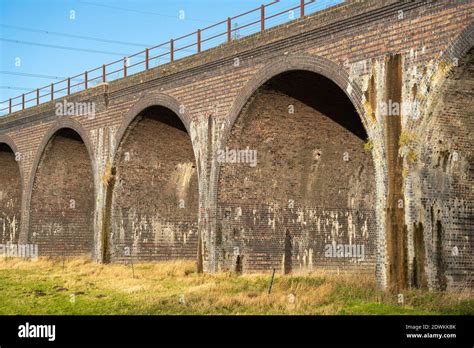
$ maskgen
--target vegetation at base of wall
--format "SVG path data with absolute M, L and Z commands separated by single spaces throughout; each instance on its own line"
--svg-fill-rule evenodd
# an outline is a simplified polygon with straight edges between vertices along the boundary
M 271 294 L 267 294 L 271 276 L 267 274 L 237 276 L 231 273 L 198 274 L 194 262 L 178 261 L 132 265 L 97 264 L 78 257 L 64 260 L 40 259 L 36 261 L 25 261 L 17 259 L 0 259 L 0 314 L 14 315 L 19 314 L 63 314 L 67 315 L 88 314 L 106 315 L 121 314 L 158 314 L 238 314 L 242 315 L 259 314 L 374 314 L 474 314 L 474 298 L 472 292 L 451 293 L 417 290 L 405 291 L 403 305 L 399 304 L 397 294 L 386 294 L 377 289 L 373 277 L 357 275 L 335 274 L 320 272 L 296 275 L 276 275 Z

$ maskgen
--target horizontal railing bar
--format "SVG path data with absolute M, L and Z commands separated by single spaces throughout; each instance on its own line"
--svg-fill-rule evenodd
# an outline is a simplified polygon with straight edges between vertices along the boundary
M 175 42 L 182 39 L 193 36 L 197 34 L 197 31 L 196 31 L 194 32 L 193 32 L 189 34 L 179 37 L 173 40 L 175 41 Z
M 82 82 L 80 82 L 76 84 L 69 86 L 72 88 L 78 86 L 83 86 L 84 85 L 84 81 Z
M 74 76 L 64 79 L 5 100 L 0 102 L 0 105 L 8 105 L 4 108 L 0 108 L 0 111 L 9 110 L 13 113 L 13 109 L 17 107 L 26 108 L 26 104 L 35 101 L 37 105 L 41 103 L 41 98 L 51 97 L 51 100 L 63 97 L 56 95 L 66 91 L 71 94 L 71 88 L 76 88 L 81 88 L 74 93 L 94 87 L 90 84 L 96 80 L 105 81 L 105 77 L 123 72 L 124 77 L 128 77 L 127 70 L 145 64 L 147 71 L 152 60 L 164 57 L 170 57 L 170 62 L 174 61 L 173 56 L 176 52 L 188 50 L 190 56 L 201 52 L 201 45 L 207 42 L 207 49 L 220 45 L 225 42 L 208 43 L 211 41 L 226 35 L 231 39 L 229 35 L 243 29 L 253 26 L 257 24 L 261 24 L 261 29 L 255 31 L 255 33 L 247 32 L 245 36 L 251 35 L 273 27 L 269 22 L 268 28 L 264 26 L 265 21 L 270 20 L 294 10 L 300 9 L 303 16 L 308 5 L 317 2 L 314 0 L 302 0 L 300 4 L 280 12 L 273 14 L 265 15 L 267 8 L 281 2 L 280 0 L 274 0 L 274 1 L 221 21 L 209 26 L 138 52 L 101 66 L 86 71 Z M 229 27 L 234 20 L 254 13 L 260 13 L 259 18 L 249 23 L 233 28 Z M 227 23 L 227 30 L 221 33 L 214 34 L 209 37 L 205 37 L 206 32 L 211 29 Z M 194 36 L 198 40 L 181 47 L 175 48 L 175 42 Z M 151 51 L 157 49 L 164 49 L 167 51 L 152 58 Z M 142 58 L 145 53 L 145 59 L 129 65 L 131 58 L 141 56 Z M 116 70 L 107 72 L 106 68 L 117 64 L 121 67 Z M 97 77 L 91 77 L 94 72 L 99 72 Z M 35 97 L 31 99 L 26 98 L 34 93 Z M 187 49 L 197 46 L 197 51 Z M 67 84 L 64 88 L 57 89 L 59 86 Z M 49 91 L 45 94 L 40 93 L 45 89 Z M 73 80 L 79 81 L 71 86 Z M 13 103 L 19 99 L 22 101 L 15 104 Z M 167 63 L 158 62 L 158 66 Z M 111 77 L 112 82 L 117 78 Z M 180 57 L 186 57 L 186 54 Z
M 124 70 L 122 69 L 119 69 L 112 71 L 105 74 L 105 76 L 114 75 L 112 74 L 118 73 Z
M 201 32 L 203 32 L 207 30 L 223 24 L 227 23 L 227 19 L 225 20 L 224 20 L 213 25 L 206 27 L 202 29 L 201 28 Z
M 223 32 L 225 33 L 221 33 L 205 39 L 202 39 L 201 42 L 205 42 L 216 38 L 222 36 L 227 35 L 227 32 Z
M 176 52 L 181 50 L 185 50 L 186 49 L 197 45 L 197 43 L 191 43 L 193 44 L 189 44 L 185 46 L 179 48 L 175 48 L 174 51 Z
M 54 91 L 55 94 L 63 91 L 67 91 L 67 87 L 57 90 Z
M 133 68 L 134 67 L 138 65 L 140 65 L 147 62 L 146 61 L 146 60 L 142 61 L 141 61 L 128 66 L 127 69 Z
M 127 58 L 130 58 L 138 56 L 142 54 L 145 54 L 146 52 L 146 50 L 143 50 L 143 51 L 127 56 Z
M 267 19 L 271 19 L 273 18 L 281 15 L 286 14 L 290 11 L 296 10 L 301 8 L 299 7 L 301 6 L 296 6 L 294 7 L 281 12 L 274 14 L 271 15 L 267 17 L 265 17 L 266 21 Z
M 164 46 L 169 45 L 170 41 L 163 43 L 152 47 L 148 49 L 151 51 L 151 50 L 159 48 Z
M 261 10 L 261 6 L 258 7 L 253 9 L 238 15 L 231 17 L 231 20 L 239 18 L 251 13 L 260 11 Z M 265 5 L 265 8 L 273 5 L 280 2 L 279 0 L 274 0 L 273 2 Z
M 256 20 L 256 21 L 243 25 L 237 28 L 234 29 L 236 30 L 243 29 L 250 26 L 257 24 L 260 24 L 260 20 Z
M 169 56 L 170 52 L 169 51 L 164 53 L 163 53 L 157 56 L 151 57 L 150 56 L 150 60 L 151 60 L 163 57 L 164 56 Z

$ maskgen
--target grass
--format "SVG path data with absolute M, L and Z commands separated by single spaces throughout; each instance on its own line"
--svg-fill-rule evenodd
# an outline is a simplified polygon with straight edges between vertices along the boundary
M 194 263 L 181 261 L 140 264 L 134 265 L 133 274 L 131 266 L 114 264 L 110 265 L 97 264 L 81 258 L 70 258 L 63 264 L 62 260 L 40 259 L 34 262 L 17 259 L 0 259 L 0 314 L 14 315 L 19 314 L 31 315 L 50 314 L 70 315 L 81 314 L 106 315 L 121 314 L 130 315 L 143 314 L 147 315 L 156 314 L 237 314 L 241 315 L 262 314 L 346 314 L 350 315 L 359 314 L 384 315 L 389 314 L 474 314 L 474 299 L 472 292 L 456 293 L 447 293 L 410 290 L 404 293 L 405 301 L 404 306 L 398 305 L 396 294 L 388 294 L 377 290 L 374 280 L 369 277 L 328 274 L 317 272 L 305 275 L 286 276 L 276 275 L 271 295 L 267 294 L 271 275 L 250 275 L 238 276 L 232 273 L 198 274 Z

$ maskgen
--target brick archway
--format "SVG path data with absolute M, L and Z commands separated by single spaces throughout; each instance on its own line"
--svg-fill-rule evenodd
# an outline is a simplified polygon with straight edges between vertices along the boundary
M 198 170 L 197 170 L 200 197 L 202 197 L 203 184 L 201 178 L 206 177 L 200 172 L 204 169 L 200 167 L 200 160 L 201 156 L 200 151 L 198 134 L 194 131 L 193 121 L 184 104 L 180 103 L 177 99 L 169 95 L 162 93 L 156 93 L 150 92 L 141 97 L 125 114 L 120 126 L 116 132 L 114 138 L 114 147 L 111 155 L 112 157 L 112 168 L 115 164 L 117 159 L 117 153 L 120 146 L 125 140 L 127 136 L 127 132 L 133 127 L 133 123 L 137 120 L 137 116 L 143 111 L 150 107 L 157 106 L 163 107 L 170 110 L 178 117 L 185 127 L 191 141 Z
M 0 236 L 0 242 L 3 243 L 8 242 L 17 243 L 19 239 L 19 235 L 22 227 L 21 215 L 23 200 L 23 189 L 24 185 L 23 180 L 23 169 L 21 165 L 21 158 L 16 158 L 19 154 L 17 146 L 11 137 L 7 135 L 0 135 L 0 145 L 6 145 L 6 153 L 2 153 L 2 165 L 5 165 L 0 172 L 0 176 L 2 176 L 2 182 L 0 182 L 4 195 L 2 200 L 9 199 L 11 204 L 2 206 L 0 213 L 0 218 L 5 219 L 7 223 L 3 222 L 0 226 L 0 230 L 2 233 Z M 5 238 L 8 229 L 13 236 L 13 239 L 6 240 Z M 19 176 L 15 179 L 16 173 Z
M 179 118 L 186 128 L 188 134 L 192 135 L 192 120 L 184 107 L 174 98 L 166 94 L 161 93 L 157 94 L 153 93 L 148 93 L 139 99 L 126 113 L 120 126 L 115 135 L 115 145 L 113 158 L 115 158 L 115 153 L 121 142 L 123 141 L 127 131 L 139 113 L 151 106 L 162 106 L 174 112 Z
M 261 68 L 254 76 L 239 92 L 229 111 L 225 121 L 224 131 L 221 142 L 225 144 L 231 129 L 242 109 L 249 99 L 255 92 L 259 88 L 267 81 L 276 76 L 282 73 L 295 70 L 309 71 L 324 76 L 338 85 L 351 101 L 361 117 L 362 122 L 370 137 L 370 131 L 368 126 L 368 117 L 363 106 L 363 93 L 359 86 L 351 80 L 344 67 L 330 60 L 323 57 L 307 55 L 289 55 L 274 59 Z
M 199 151 L 191 119 L 186 111 L 185 106 L 169 95 L 149 93 L 142 97 L 127 111 L 120 126 L 115 135 L 115 142 L 110 167 L 110 178 L 107 182 L 102 254 L 105 261 L 125 261 L 128 254 L 123 251 L 127 248 L 134 256 L 147 261 L 164 260 L 176 258 L 194 259 L 197 251 L 197 228 L 199 216 L 198 208 L 201 184 L 200 179 Z M 136 237 L 134 227 L 140 224 L 140 237 Z M 141 168 L 142 176 L 135 175 L 137 168 Z M 173 235 L 167 241 L 164 236 L 165 232 Z M 177 209 L 178 201 L 182 208 Z M 140 186 L 141 190 L 132 189 Z M 175 144 L 170 147 L 172 140 Z M 118 231 L 122 231 L 120 237 Z
M 66 119 L 61 119 L 51 125 L 44 135 L 41 142 L 36 151 L 29 179 L 24 196 L 25 196 L 24 213 L 23 217 L 26 221 L 23 225 L 20 237 L 20 240 L 25 243 L 30 241 L 30 223 L 31 205 L 35 181 L 38 173 L 38 169 L 42 161 L 48 146 L 58 133 L 62 131 L 68 130 L 72 131 L 78 135 L 86 151 L 88 166 L 90 166 L 91 173 L 91 177 L 93 184 L 93 209 L 90 213 L 95 215 L 96 205 L 96 196 L 98 181 L 98 175 L 95 169 L 96 167 L 96 163 L 95 156 L 90 138 L 86 129 L 78 121 L 68 118 Z M 92 231 L 95 244 L 96 235 L 95 231 Z M 94 249 L 92 246 L 91 250 L 92 254 Z
M 278 58 L 266 64 L 240 91 L 231 108 L 223 125 L 223 134 L 220 138 L 218 149 L 227 148 L 231 132 L 239 116 L 247 103 L 261 86 L 279 75 L 298 71 L 303 72 L 313 73 L 326 79 L 337 87 L 353 106 L 368 137 L 373 138 L 372 130 L 368 126 L 369 122 L 363 106 L 363 94 L 359 86 L 352 81 L 342 66 L 323 58 L 304 55 L 292 55 Z M 221 239 L 220 234 L 220 229 L 218 225 L 219 193 L 220 189 L 219 185 L 221 173 L 221 167 L 214 158 L 213 167 L 214 178 L 211 184 L 210 194 L 215 214 L 214 219 L 215 225 L 211 227 L 220 236 L 210 235 L 208 241 L 209 245 L 216 245 L 216 241 Z M 376 248 L 380 248 L 379 237 L 383 231 L 381 227 L 383 220 L 378 211 L 373 218 L 372 226 L 378 236 L 373 238 L 373 242 Z M 217 247 L 211 252 L 209 268 L 217 270 L 217 260 L 227 256 L 217 255 Z M 372 156 L 371 161 L 377 178 L 383 175 L 383 164 L 374 163 Z M 373 195 L 378 199 L 383 196 L 383 189 L 380 185 L 376 185 L 374 178 L 373 187 Z M 382 148 L 377 146 L 371 152 L 383 152 Z M 373 256 L 381 254 L 373 252 Z
M 13 152 L 15 154 L 19 153 L 18 147 L 16 145 L 15 141 L 9 136 L 5 134 L 0 134 L 0 143 L 4 143 L 4 144 L 8 145 Z M 19 167 L 20 176 L 22 192 L 23 192 L 24 180 L 23 182 L 24 178 L 23 168 L 20 164 Z

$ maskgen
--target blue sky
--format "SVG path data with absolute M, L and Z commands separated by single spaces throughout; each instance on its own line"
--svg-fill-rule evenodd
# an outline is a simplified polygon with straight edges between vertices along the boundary
M 143 49 L 195 31 L 196 29 L 206 27 L 227 18 L 272 1 L 268 0 L 0 0 L 0 101 L 57 81 L 50 77 L 67 77 L 92 69 Z M 299 0 L 283 0 L 272 8 L 273 13 L 299 4 Z M 320 0 L 317 5 L 313 3 L 309 11 L 342 1 L 332 0 Z M 89 40 L 81 38 L 57 35 L 53 33 L 87 37 L 118 42 L 108 42 Z M 49 46 L 60 46 L 84 50 L 92 50 L 101 52 L 89 52 L 55 48 Z M 44 75 L 45 78 L 21 76 L 25 74 Z M 248 17 L 241 20 L 245 23 L 254 19 Z M 221 26 L 217 31 L 221 32 L 226 27 Z M 299 13 L 295 12 L 293 17 L 298 18 Z M 287 17 L 279 19 L 287 21 Z M 277 19 L 272 22 L 277 25 Z

